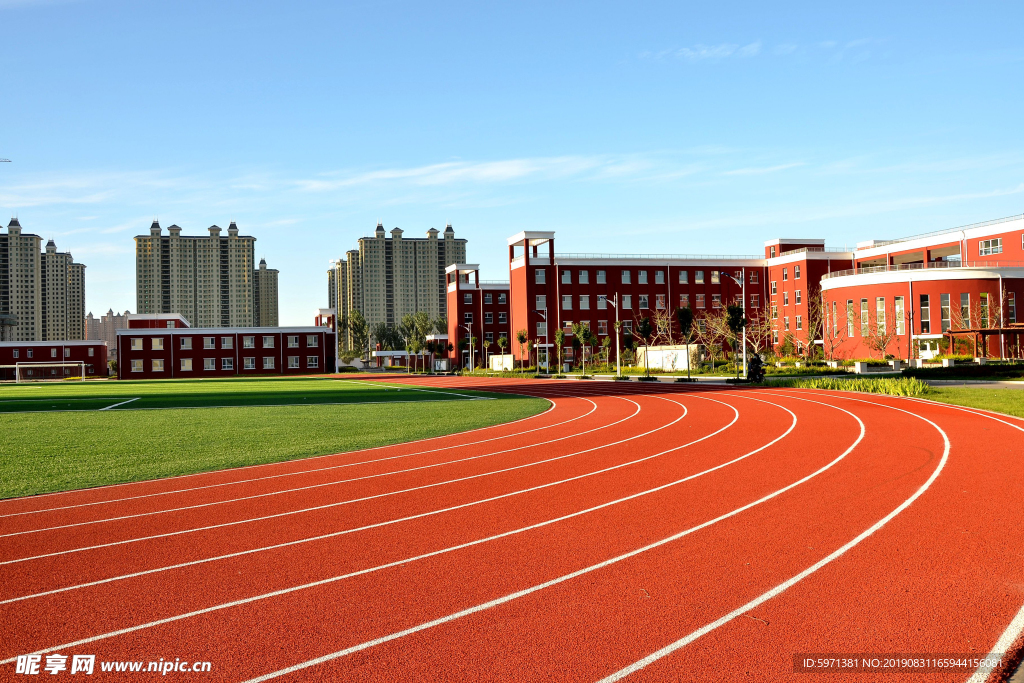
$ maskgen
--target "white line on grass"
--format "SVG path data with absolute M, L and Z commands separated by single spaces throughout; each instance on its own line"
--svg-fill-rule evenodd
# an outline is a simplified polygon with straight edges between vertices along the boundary
M 102 408 L 98 409 L 102 411 L 110 410 L 119 406 L 125 405 L 138 400 L 142 397 L 136 397 Z

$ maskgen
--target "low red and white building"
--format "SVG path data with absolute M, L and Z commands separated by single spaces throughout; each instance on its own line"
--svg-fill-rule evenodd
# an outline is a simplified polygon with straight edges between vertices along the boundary
M 331 328 L 322 326 L 306 327 L 190 328 L 181 316 L 170 314 L 153 314 L 143 317 L 130 316 L 128 329 L 118 330 L 117 369 L 118 379 L 137 379 L 206 378 L 232 376 L 283 375 L 301 375 L 331 373 L 336 372 L 336 336 Z
M 52 364 L 69 363 L 83 363 L 85 377 L 104 377 L 108 376 L 107 353 L 107 345 L 105 341 L 93 340 L 80 341 L 20 342 L 0 342 L 0 380 L 11 381 L 15 380 L 17 366 L 22 366 L 22 377 L 29 380 L 58 379 L 80 375 L 80 370 L 70 366 L 58 367 Z M 32 364 L 41 366 L 33 369 Z
M 508 281 L 483 281 L 479 279 L 479 264 L 453 264 L 446 267 L 448 339 L 453 348 L 448 357 L 462 367 L 469 367 L 471 362 L 486 366 L 488 356 L 502 352 L 496 343 L 503 337 L 509 340 L 504 353 L 508 353 L 516 343 L 510 320 L 510 289 Z M 470 339 L 478 340 L 471 348 Z

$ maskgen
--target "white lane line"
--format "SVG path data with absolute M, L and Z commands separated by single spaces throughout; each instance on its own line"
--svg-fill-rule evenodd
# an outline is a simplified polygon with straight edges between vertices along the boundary
M 136 397 L 102 408 L 98 409 L 102 411 L 110 410 L 119 406 L 125 405 L 138 400 L 142 397 Z
M 725 405 L 734 411 L 734 417 L 727 425 L 706 436 L 666 451 L 611 467 L 561 480 L 442 509 L 341 531 L 253 549 L 152 569 L 4 600 L 0 600 L 1 605 L 113 582 L 185 567 L 316 541 L 435 515 L 511 497 L 593 476 L 640 463 L 694 445 L 730 428 L 739 419 L 739 412 L 733 407 L 720 401 L 697 397 Z M 610 503 L 612 504 L 655 492 L 706 474 L 749 457 L 775 442 L 771 442 L 760 449 L 753 451 L 733 460 L 680 480 Z M 796 419 L 792 412 L 777 404 L 764 402 L 790 412 L 794 419 L 789 429 L 780 438 L 784 437 L 795 427 Z M 667 398 L 656 397 L 683 407 L 685 417 L 688 413 L 686 406 Z M 604 506 L 583 511 L 587 512 Z
M 681 417 L 671 423 L 632 437 L 608 444 L 543 460 L 484 473 L 378 494 L 292 511 L 171 532 L 48 553 L 0 562 L 0 566 L 20 563 L 43 558 L 58 556 L 138 542 L 233 526 L 325 509 L 417 491 L 508 472 L 560 460 L 633 440 L 664 429 L 678 421 Z M 604 426 L 610 427 L 630 419 L 640 412 L 640 405 L 631 400 L 623 398 L 624 400 L 637 406 L 637 410 L 631 415 L 624 419 Z
M 1022 607 L 994 645 L 990 652 L 998 655 L 1005 656 L 1010 654 L 1010 649 L 1024 631 L 1024 607 Z M 966 683 L 985 683 L 992 672 L 992 668 L 980 665 Z M 1005 674 L 1009 676 L 1012 672 Z
M 427 442 L 475 432 L 505 427 L 522 422 L 539 418 L 554 410 L 556 404 L 545 396 L 537 394 L 530 397 L 549 400 L 549 407 L 540 413 L 509 422 L 448 434 L 414 440 L 403 444 L 392 444 L 343 453 L 333 453 L 303 458 L 303 462 L 326 458 L 333 458 L 402 445 Z M 254 464 L 210 472 L 200 472 L 167 477 L 157 480 L 161 482 L 195 477 L 216 475 L 231 471 L 277 466 L 296 462 L 293 460 L 277 462 Z M 23 497 L 0 500 L 0 505 L 24 501 L 26 498 L 39 499 L 82 493 L 83 489 L 54 492 Z M 112 484 L 85 490 L 112 489 L 121 487 L 138 486 L 154 480 L 143 482 L 127 482 Z M 52 508 L 0 515 L 2 517 L 64 509 L 77 506 L 68 506 L 57 508 Z M 98 501 L 82 505 L 100 504 L 107 501 Z M 561 395 L 571 397 L 567 393 Z
M 784 433 L 772 441 L 732 461 L 660 487 L 556 518 L 507 532 L 408 558 L 305 584 L 202 609 L 92 637 L 38 651 L 30 654 L 38 654 L 89 643 L 192 617 L 331 583 L 440 555 L 533 530 L 633 499 L 698 477 L 745 458 L 768 447 L 786 437 L 794 429 L 796 416 L 786 408 L 767 401 L 761 401 L 781 408 L 793 415 L 794 421 Z M 739 414 L 734 407 L 714 399 L 706 399 L 729 406 L 734 412 L 734 419 L 719 430 L 691 442 L 643 459 L 648 459 L 690 446 L 705 440 L 728 429 L 737 421 Z M 16 657 L 0 662 L 0 665 L 15 661 Z M 682 406 L 685 412 L 685 406 L 669 399 L 661 399 Z
M 468 616 L 512 601 L 525 596 L 596 571 L 672 542 L 736 515 L 755 506 L 772 499 L 827 470 L 843 459 L 856 448 L 865 435 L 865 427 L 859 417 L 838 407 L 830 406 L 853 416 L 860 426 L 860 432 L 856 440 L 837 458 L 815 472 L 766 496 L 718 517 L 643 547 L 548 581 L 425 623 L 282 669 L 250 679 L 244 683 L 258 683 L 333 660 Z
M 482 440 L 382 458 L 271 475 L 174 490 L 51 508 L 45 508 L 0 515 L 0 519 L 4 518 L 64 510 L 188 492 L 284 477 L 300 475 L 397 459 L 469 446 L 510 437 L 506 435 Z M 388 448 L 394 448 L 418 442 L 413 441 L 400 444 L 393 444 L 302 459 L 302 462 L 321 458 L 346 456 Z M 512 436 L 517 436 L 566 424 L 586 417 L 596 410 L 596 404 L 582 397 L 581 400 L 591 403 L 592 409 L 580 416 L 549 425 L 519 432 Z M 234 469 L 247 469 L 251 467 L 262 467 L 270 465 L 281 465 L 295 460 L 255 465 Z M 527 420 L 550 412 L 556 405 L 554 401 L 547 399 L 553 405 L 540 414 L 522 419 Z M 215 474 L 232 470 L 220 470 L 215 472 L 198 473 L 191 475 L 180 475 L 184 477 Z M 514 424 L 522 420 L 480 428 L 480 430 Z M 456 436 L 460 434 L 469 434 L 477 429 L 445 436 Z M 142 481 L 112 486 L 123 486 L 143 483 Z M 428 441 L 442 437 L 432 437 L 421 441 Z M 159 480 L 163 481 L 179 478 L 173 477 Z
M 358 384 L 364 387 L 371 386 L 378 389 L 392 390 L 395 385 L 398 384 L 398 390 L 406 390 L 445 394 L 475 399 L 476 398 L 491 398 L 489 397 L 482 397 L 472 394 L 465 394 L 428 388 L 421 386 L 409 384 L 387 383 L 383 383 L 367 380 L 337 380 L 335 381 Z
M 638 661 L 602 679 L 597 683 L 612 683 L 638 671 L 680 649 L 738 617 L 779 595 L 794 585 L 840 557 L 863 541 L 871 536 L 908 507 L 929 489 L 947 464 L 950 448 L 950 442 L 945 432 L 934 422 L 909 411 L 885 404 L 842 396 L 828 395 L 836 398 L 866 403 L 899 411 L 918 418 L 928 423 L 941 434 L 944 444 L 944 450 L 938 466 L 929 477 L 927 481 L 899 506 L 869 528 L 835 551 L 798 574 L 783 582 L 733 611 Z M 788 394 L 772 392 L 763 392 L 795 398 Z
M 135 518 L 144 517 L 214 506 L 308 490 L 385 477 L 486 458 L 501 454 L 523 450 L 572 438 L 611 427 L 635 417 L 640 411 L 640 406 L 629 399 L 624 399 L 637 407 L 633 414 L 621 420 L 589 430 L 525 446 L 516 447 L 458 459 L 398 470 L 352 478 L 332 481 L 234 498 L 224 499 L 205 503 L 94 520 L 1 534 L 0 538 L 31 534 Z M 388 460 L 405 456 L 393 456 L 379 460 Z M 345 467 L 350 465 L 334 466 Z

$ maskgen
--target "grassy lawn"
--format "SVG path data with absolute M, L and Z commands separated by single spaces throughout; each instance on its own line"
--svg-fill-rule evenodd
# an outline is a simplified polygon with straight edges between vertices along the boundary
M 921 397 L 931 400 L 968 407 L 979 408 L 1016 416 L 1024 418 L 1024 390 L 1008 388 L 941 387 L 931 387 L 929 391 Z
M 541 399 L 456 390 L 415 390 L 359 380 L 286 379 L 76 383 L 7 385 L 0 387 L 0 498 L 97 486 L 328 454 L 437 436 L 518 419 L 544 411 L 549 404 Z M 98 410 L 135 397 L 135 401 L 110 410 Z M 449 403 L 459 401 L 458 410 Z

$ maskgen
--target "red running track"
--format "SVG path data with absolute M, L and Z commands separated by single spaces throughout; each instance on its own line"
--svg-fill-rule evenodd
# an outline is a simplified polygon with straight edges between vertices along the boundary
M 209 661 L 210 673 L 168 673 L 193 680 L 263 681 L 528 680 L 585 681 L 922 680 L 922 673 L 794 673 L 795 653 L 895 654 L 1019 652 L 1024 621 L 1024 505 L 1024 420 L 924 401 L 835 392 L 703 388 L 683 385 L 444 378 L 401 382 L 542 396 L 553 404 L 547 412 L 518 422 L 440 438 L 340 455 L 0 502 L 0 680 L 14 680 L 17 655 L 92 654 L 99 661 Z M 959 669 L 925 675 L 928 681 L 1000 680 L 1006 673 Z M 145 679 L 159 673 L 102 673 L 100 680 Z

